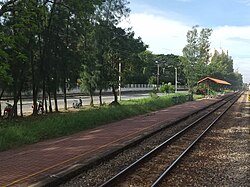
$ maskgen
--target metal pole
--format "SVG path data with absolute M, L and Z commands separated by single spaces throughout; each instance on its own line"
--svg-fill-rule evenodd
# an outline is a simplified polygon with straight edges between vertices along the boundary
M 119 89 L 118 87 L 119 93 L 119 99 L 121 102 L 121 62 L 119 62 Z
M 177 82 L 178 84 L 177 75 L 177 68 L 175 66 L 175 93 L 177 93 Z
M 159 63 L 157 63 L 157 92 L 159 89 Z

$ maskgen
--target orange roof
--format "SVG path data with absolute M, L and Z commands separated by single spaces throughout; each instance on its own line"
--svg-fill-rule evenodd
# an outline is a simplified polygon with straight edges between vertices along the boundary
M 210 80 L 218 84 L 231 85 L 229 82 L 223 80 L 217 79 L 211 77 L 207 77 L 205 78 L 200 80 L 196 83 L 200 83 L 207 80 Z

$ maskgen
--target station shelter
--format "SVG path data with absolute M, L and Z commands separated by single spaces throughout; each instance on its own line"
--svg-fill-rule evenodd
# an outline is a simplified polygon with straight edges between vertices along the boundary
M 210 95 L 210 91 L 211 89 L 222 92 L 223 90 L 228 88 L 231 84 L 228 82 L 227 81 L 214 78 L 210 77 L 206 77 L 202 79 L 197 82 L 197 84 L 204 83 L 206 85 L 207 89 L 207 95 Z

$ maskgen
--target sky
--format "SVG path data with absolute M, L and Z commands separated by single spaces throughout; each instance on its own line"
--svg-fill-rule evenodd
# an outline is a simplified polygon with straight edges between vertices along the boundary
M 202 28 L 209 28 L 214 29 L 210 38 L 212 52 L 215 48 L 219 51 L 223 50 L 226 52 L 228 49 L 228 54 L 234 59 L 234 70 L 240 72 L 243 76 L 243 82 L 250 83 L 250 0 L 130 0 L 129 6 L 131 10 L 129 18 L 128 18 L 121 23 L 121 27 L 132 27 L 136 37 L 141 37 L 143 42 L 149 46 L 148 50 L 152 51 L 155 54 L 171 54 L 182 55 L 182 50 L 186 44 L 186 34 L 194 25 L 198 25 Z

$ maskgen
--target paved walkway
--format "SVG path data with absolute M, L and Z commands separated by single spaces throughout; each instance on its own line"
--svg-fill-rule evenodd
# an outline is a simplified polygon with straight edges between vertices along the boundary
M 73 135 L 42 142 L 16 149 L 2 152 L 0 152 L 0 186 L 27 186 L 42 180 L 51 180 L 55 176 L 59 175 L 61 171 L 66 169 L 73 170 L 81 166 L 113 151 L 124 145 L 132 140 L 137 138 L 148 132 L 158 128 L 163 125 L 167 125 L 177 120 L 193 113 L 198 110 L 218 101 L 218 99 L 209 99 L 205 100 L 188 102 L 180 105 L 174 106 L 148 114 L 130 118 L 99 127 L 94 129 L 81 132 Z

